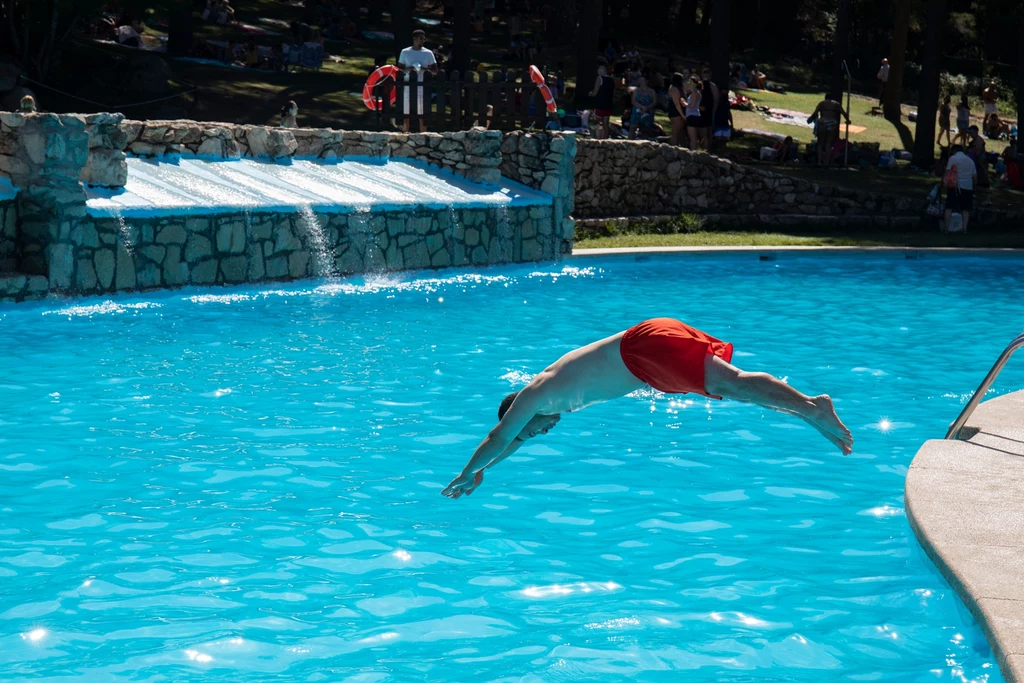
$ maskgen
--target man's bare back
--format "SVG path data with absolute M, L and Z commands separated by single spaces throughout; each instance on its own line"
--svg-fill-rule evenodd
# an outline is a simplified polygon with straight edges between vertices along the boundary
M 522 392 L 534 393 L 535 412 L 546 415 L 575 412 L 593 404 L 619 398 L 646 385 L 630 372 L 623 361 L 620 349 L 620 341 L 624 332 L 614 335 L 567 353 L 535 377 Z
M 567 353 L 539 374 L 522 390 L 506 397 L 499 409 L 499 422 L 479 445 L 460 475 L 441 492 L 452 499 L 471 492 L 482 483 L 482 471 L 507 458 L 527 440 L 545 433 L 558 423 L 561 413 L 571 413 L 591 405 L 623 396 L 650 384 L 669 393 L 693 391 L 711 396 L 750 402 L 800 417 L 813 426 L 846 455 L 852 450 L 852 436 L 835 414 L 831 400 L 827 395 L 811 397 L 804 395 L 766 373 L 746 373 L 731 365 L 731 346 L 671 319 L 655 319 Z M 647 369 L 659 369 L 659 362 L 667 375 L 687 364 L 679 378 L 668 378 L 676 383 L 663 386 L 659 378 L 641 379 Z M 637 352 L 634 332 L 649 324 L 647 344 L 641 338 Z M 671 335 L 672 327 L 664 329 L 666 321 L 684 331 L 677 337 Z M 688 379 L 693 380 L 693 388 L 675 389 Z M 636 353 L 656 356 L 652 359 L 636 358 Z M 630 349 L 625 348 L 625 335 L 630 335 Z M 679 349 L 678 359 L 672 356 L 673 347 Z M 714 341 L 715 347 L 700 346 Z

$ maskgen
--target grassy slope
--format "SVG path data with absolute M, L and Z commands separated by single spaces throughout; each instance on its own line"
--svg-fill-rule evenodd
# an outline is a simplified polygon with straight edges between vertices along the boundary
M 946 235 L 938 233 L 861 233 L 839 234 L 794 234 L 732 231 L 714 232 L 703 231 L 691 233 L 664 235 L 626 235 L 577 241 L 574 249 L 679 246 L 895 246 L 918 247 L 959 247 L 992 248 L 997 247 L 1024 248 L 1024 233 L 970 233 L 966 235 Z

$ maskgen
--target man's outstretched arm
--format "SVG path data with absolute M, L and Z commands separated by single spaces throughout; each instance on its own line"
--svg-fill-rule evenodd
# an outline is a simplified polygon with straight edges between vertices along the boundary
M 524 388 L 516 398 L 511 407 L 500 422 L 494 427 L 479 445 L 459 476 L 454 479 L 441 493 L 446 496 L 455 498 L 466 490 L 474 488 L 473 479 L 475 474 L 486 467 L 502 460 L 515 450 L 515 447 L 506 452 L 512 445 L 518 448 L 516 438 L 534 416 L 537 402 L 533 391 Z

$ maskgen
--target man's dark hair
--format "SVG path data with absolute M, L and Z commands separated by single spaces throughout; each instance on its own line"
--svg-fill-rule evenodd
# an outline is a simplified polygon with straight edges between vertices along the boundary
M 950 150 L 950 155 L 963 152 L 963 147 L 960 145 L 953 145 Z
M 425 31 L 421 29 L 418 29 L 413 31 L 412 36 L 414 38 L 421 37 L 425 39 L 426 35 Z
M 509 394 L 502 400 L 499 406 L 498 413 L 499 421 L 501 420 L 510 408 L 515 400 L 519 392 L 518 391 Z

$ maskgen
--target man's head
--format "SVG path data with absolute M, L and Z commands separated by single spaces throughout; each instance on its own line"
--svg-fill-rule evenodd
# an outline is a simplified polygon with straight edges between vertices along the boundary
M 889 62 L 887 58 L 883 58 L 881 63 L 884 65 L 888 65 Z
M 963 148 L 961 145 L 957 144 L 958 145 L 953 145 L 950 150 L 950 154 L 952 155 L 963 152 Z
M 518 437 L 522 442 L 541 434 L 545 434 L 560 421 L 560 414 L 549 415 L 536 414 L 521 431 Z M 514 402 L 519 392 L 513 392 L 505 397 L 501 402 L 499 406 L 498 413 L 499 421 L 503 418 Z
M 412 32 L 413 48 L 416 49 L 421 49 L 425 42 L 426 38 L 425 30 L 418 29 Z
M 977 125 L 972 125 L 968 128 L 968 132 L 972 138 L 978 137 L 979 133 L 979 129 Z

